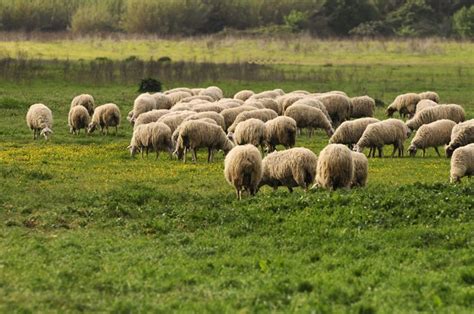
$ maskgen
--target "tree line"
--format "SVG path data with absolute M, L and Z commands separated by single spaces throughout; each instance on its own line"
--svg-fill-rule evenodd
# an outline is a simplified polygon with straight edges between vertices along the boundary
M 171 35 L 189 36 L 225 32 L 237 32 L 253 34 L 267 33 L 272 34 L 305 32 L 317 37 L 380 36 L 419 37 L 433 36 L 474 38 L 474 7 L 473 0 L 284 0 L 45 0 L 2 0 L 0 4 L 0 31 L 69 31 L 82 34 L 102 32 L 146 33 L 166 36 Z

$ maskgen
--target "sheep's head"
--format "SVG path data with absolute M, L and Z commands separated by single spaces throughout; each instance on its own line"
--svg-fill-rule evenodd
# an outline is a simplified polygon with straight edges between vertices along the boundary
M 127 148 L 130 152 L 131 157 L 133 157 L 138 153 L 141 151 L 139 147 L 135 145 L 129 145 Z
M 446 154 L 447 158 L 451 158 L 453 153 L 456 148 L 457 148 L 459 147 L 453 144 L 450 145 L 445 147 Z
M 87 132 L 88 134 L 93 133 L 96 129 L 98 124 L 95 122 L 90 122 L 87 128 Z
M 232 141 L 228 140 L 227 140 L 225 144 L 224 144 L 222 149 L 224 153 L 224 155 L 227 155 L 229 151 L 230 152 L 234 147 L 234 145 Z
M 386 110 L 386 114 L 388 117 L 392 117 L 394 113 L 394 112 L 398 111 L 395 108 L 389 107 Z
M 410 155 L 410 157 L 415 157 L 417 152 L 417 148 L 413 145 L 410 145 L 407 151 Z
M 330 137 L 334 134 L 334 130 L 332 127 L 328 129 L 327 128 L 326 132 L 328 136 L 329 137 Z
M 363 152 L 363 147 L 359 145 L 356 144 L 355 146 L 354 144 L 353 151 L 361 153 Z
M 227 137 L 228 139 L 234 143 L 235 143 L 235 139 L 234 134 L 233 132 L 228 132 Z
M 41 130 L 40 135 L 45 137 L 45 140 L 48 140 L 51 134 L 53 134 L 53 131 L 48 127 L 46 127 Z
M 415 121 L 412 119 L 408 121 L 407 120 L 406 124 L 405 124 L 408 130 L 408 132 L 407 130 L 408 137 L 411 133 L 415 128 Z

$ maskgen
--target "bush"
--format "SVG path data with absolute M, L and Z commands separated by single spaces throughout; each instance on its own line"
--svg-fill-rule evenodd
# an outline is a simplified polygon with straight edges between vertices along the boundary
M 288 27 L 294 32 L 299 32 L 306 28 L 308 24 L 308 14 L 300 11 L 293 10 L 284 18 L 285 24 Z
M 138 92 L 142 93 L 151 92 L 161 92 L 162 88 L 162 86 L 161 82 L 155 79 L 151 78 L 146 78 L 148 79 L 142 79 L 139 86 Z
M 434 10 L 423 0 L 408 0 L 405 4 L 395 11 L 389 14 L 387 18 L 387 23 L 393 27 L 397 35 L 406 37 L 436 35 L 439 31 L 437 25 L 438 22 L 435 16 Z
M 375 36 L 385 36 L 393 34 L 393 31 L 389 25 L 388 25 L 383 21 L 370 21 L 361 24 L 354 28 L 349 32 L 350 35 L 370 37 Z
M 73 32 L 82 33 L 107 32 L 110 32 L 119 30 L 119 16 L 114 17 L 110 9 L 107 4 L 102 2 L 103 3 L 94 3 L 82 6 L 75 13 L 72 17 L 71 26 Z
M 474 37 L 474 6 L 471 6 L 470 8 L 464 7 L 455 13 L 453 17 L 453 28 L 456 33 L 462 37 L 466 38 L 470 38 Z

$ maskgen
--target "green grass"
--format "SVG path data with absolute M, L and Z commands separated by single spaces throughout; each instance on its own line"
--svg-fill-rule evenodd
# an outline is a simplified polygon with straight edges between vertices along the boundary
M 423 312 L 470 313 L 474 304 L 474 200 L 474 181 L 465 179 L 461 185 L 449 185 L 449 159 L 436 157 L 431 149 L 426 157 L 373 159 L 369 161 L 369 180 L 367 188 L 336 192 L 295 190 L 292 194 L 282 188 L 275 192 L 265 186 L 255 197 L 236 201 L 234 191 L 225 181 L 223 174 L 223 156 L 219 152 L 213 165 L 205 163 L 205 153 L 200 151 L 198 164 L 183 164 L 163 154 L 157 162 L 154 157 L 130 159 L 127 149 L 132 130 L 125 120 L 117 136 L 70 136 L 66 125 L 69 103 L 74 95 L 84 92 L 93 93 L 98 103 L 117 102 L 124 118 L 136 94 L 137 83 L 96 83 L 64 80 L 61 73 L 52 71 L 43 79 L 0 82 L 0 312 L 158 312 L 357 312 L 364 313 Z M 451 59 L 432 67 L 380 65 L 335 65 L 331 67 L 279 65 L 287 72 L 316 71 L 315 80 L 251 81 L 229 79 L 202 83 L 222 86 L 227 95 L 248 87 L 258 91 L 271 88 L 321 90 L 346 89 L 351 95 L 368 94 L 388 102 L 398 93 L 433 89 L 439 92 L 443 101 L 463 104 L 470 118 L 474 117 L 473 90 L 474 68 Z M 24 119 L 28 105 L 41 101 L 52 108 L 55 117 L 54 134 L 51 142 L 33 141 Z M 328 138 L 320 131 L 313 138 L 299 137 L 296 144 L 320 153 Z M 191 85 L 189 81 L 165 81 L 168 87 Z M 377 117 L 383 117 L 383 108 L 377 108 Z

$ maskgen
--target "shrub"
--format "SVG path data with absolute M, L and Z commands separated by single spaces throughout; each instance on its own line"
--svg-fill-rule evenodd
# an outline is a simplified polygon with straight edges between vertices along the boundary
M 387 21 L 394 29 L 396 34 L 403 36 L 424 36 L 433 35 L 438 32 L 437 24 L 438 22 L 435 16 L 434 10 L 423 0 L 409 0 L 399 8 L 388 15 Z
M 104 32 L 108 32 L 115 31 L 119 30 L 119 16 L 114 17 L 107 3 L 101 2 L 93 3 L 79 7 L 72 17 L 71 26 L 73 32 L 82 33 Z
M 474 37 L 474 5 L 468 8 L 464 7 L 455 13 L 453 17 L 453 28 L 456 33 L 462 37 L 469 38 Z
M 300 11 L 293 10 L 284 18 L 285 24 L 288 27 L 294 32 L 299 32 L 306 28 L 308 24 L 308 14 Z
M 155 79 L 151 78 L 145 78 L 147 79 L 142 79 L 139 86 L 138 92 L 142 93 L 151 92 L 159 92 L 162 90 L 162 86 L 161 82 Z

